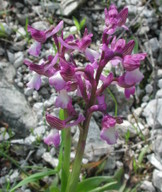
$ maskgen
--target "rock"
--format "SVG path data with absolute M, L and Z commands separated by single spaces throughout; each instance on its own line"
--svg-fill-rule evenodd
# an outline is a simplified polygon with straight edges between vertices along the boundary
M 148 94 L 152 93 L 153 89 L 153 86 L 151 84 L 147 84 L 145 88 L 147 94 L 148 92 Z
M 45 152 L 42 157 L 45 162 L 49 163 L 52 167 L 56 167 L 57 166 L 59 161 L 58 160 L 58 159 L 52 157 L 50 153 L 49 152 Z
M 15 57 L 14 66 L 16 69 L 22 65 L 24 60 L 24 56 L 23 52 L 17 52 L 16 54 L 15 52 Z
M 24 39 L 25 35 L 26 37 L 26 32 L 24 28 L 22 27 L 21 27 L 17 30 L 16 35 L 16 40 L 20 40 Z
M 14 183 L 17 178 L 18 178 L 20 174 L 19 174 L 18 170 L 13 170 L 15 171 L 11 174 L 13 175 L 10 175 L 10 182 L 13 183 Z
M 15 56 L 13 52 L 12 54 L 11 52 L 7 50 L 7 54 L 9 62 L 13 64 L 15 60 Z
M 43 119 L 43 113 L 44 107 L 43 103 L 39 102 L 38 102 L 34 104 L 33 109 L 37 115 L 37 117 L 39 121 Z
M 7 131 L 6 132 L 6 128 L 2 128 L 1 126 L 0 131 L 0 142 L 8 140 L 10 137 Z
M 30 135 L 27 137 L 26 137 L 24 142 L 26 142 L 24 143 L 30 145 L 36 141 L 36 136 Z
M 1 84 L 0 86 L 0 90 L 1 94 L 0 101 L 0 111 L 2 112 L 2 116 L 1 119 L 2 119 L 10 125 L 10 127 L 14 128 L 17 135 L 25 136 L 29 129 L 36 126 L 36 117 L 29 106 L 23 94 L 18 91 L 13 85 L 10 85 L 6 83 L 4 88 Z M 4 82 L 3 85 L 4 87 Z M 23 132 L 22 130 L 23 128 Z
M 33 92 L 33 89 L 27 88 L 24 89 L 24 94 L 27 96 L 31 96 Z
M 137 13 L 137 7 L 133 5 L 127 5 L 128 10 L 129 14 L 136 15 Z
M 0 7 L 0 11 L 7 8 L 7 7 L 9 3 L 8 2 L 4 0 L 0 0 L 0 4 L 1 6 Z
M 47 30 L 49 27 L 49 23 L 44 21 L 37 21 L 39 22 L 34 22 L 32 25 L 32 27 L 37 29 L 40 30 Z
M 162 130 L 161 133 L 160 131 L 158 135 L 157 133 L 157 136 L 155 140 L 154 139 L 153 148 L 155 153 L 157 157 L 161 163 L 162 165 Z
M 162 171 L 157 170 L 155 169 L 153 173 L 153 183 L 155 187 L 161 191 L 162 191 Z
M 115 127 L 121 137 L 122 136 L 124 139 L 126 134 L 129 130 L 130 136 L 130 138 L 132 138 L 136 136 L 137 135 L 137 131 L 136 130 L 129 121 L 125 120 L 124 120 L 122 124 L 116 124 L 116 126 Z
M 13 83 L 13 78 L 15 77 L 16 73 L 15 68 L 12 66 L 14 65 L 12 65 L 4 60 L 5 61 L 1 61 L 0 64 L 0 71 L 1 77 L 0 75 L 0 80 L 3 79 L 7 80 L 7 82 L 12 83 Z M 1 81 L 0 83 L 1 85 Z
M 59 3 L 55 2 L 47 2 L 49 3 L 42 2 L 41 5 L 43 11 L 46 10 L 48 11 L 46 12 L 53 13 L 58 9 L 60 8 Z
M 151 53 L 150 49 L 151 50 L 152 50 L 153 55 L 156 56 L 157 56 L 157 54 L 159 50 L 160 46 L 158 41 L 156 37 L 155 37 L 153 38 L 152 38 L 147 42 L 144 43 L 145 49 L 146 47 L 146 53 L 147 51 L 150 55 Z
M 35 5 L 39 3 L 39 0 L 25 0 L 25 3 L 28 3 L 30 5 Z
M 109 88 L 116 99 L 118 106 L 118 115 L 126 116 L 130 111 L 129 109 L 133 102 L 133 100 L 132 96 L 129 100 L 125 98 L 124 91 L 124 89 L 118 86 L 114 85 L 110 85 Z M 114 102 L 112 98 L 108 92 L 107 93 L 107 89 L 104 93 L 105 93 L 105 101 L 106 101 L 108 108 L 109 106 L 109 111 L 113 111 L 114 113 L 115 106 Z
M 109 157 L 106 162 L 104 169 L 106 171 L 110 170 L 115 169 L 116 165 L 116 157 L 114 156 L 109 156 Z
M 143 191 L 144 189 L 144 192 L 156 192 L 155 188 L 154 187 L 150 181 L 145 181 L 147 180 L 143 181 L 140 187 L 142 190 Z
M 162 171 L 162 165 L 155 155 L 154 153 L 147 156 L 147 157 L 151 164 L 159 170 Z
M 89 161 L 93 161 L 105 154 L 113 150 L 113 146 L 108 145 L 105 141 L 101 140 L 100 135 L 100 131 L 99 127 L 96 123 L 94 119 L 92 117 L 90 124 L 89 130 L 86 143 L 85 154 L 85 159 L 86 157 Z M 74 142 L 74 144 L 76 144 L 78 140 L 79 136 L 79 130 L 78 128 L 73 138 Z
M 5 51 L 1 46 L 0 49 L 0 56 L 4 55 Z
M 145 8 L 142 13 L 144 17 L 149 18 L 154 17 L 155 16 L 155 12 L 154 9 L 152 9 L 150 10 Z
M 162 98 L 162 89 L 158 90 L 156 94 L 156 98 Z
M 155 125 L 156 128 L 161 127 L 162 123 L 162 99 L 154 99 L 150 101 L 144 109 L 143 114 L 143 115 L 146 119 L 147 123 L 150 127 L 153 127 Z
M 73 10 L 74 11 L 79 7 L 86 1 L 84 0 L 61 0 L 61 8 L 60 13 L 64 15 L 64 16 L 68 16 L 72 14 Z
M 73 33 L 77 32 L 77 30 L 76 26 L 72 26 L 71 28 L 70 26 L 70 32 Z
M 0 28 L 3 32 L 4 30 L 4 33 L 8 36 L 10 36 L 12 33 L 13 32 L 10 26 L 3 22 L 1 22 L 1 24 Z M 3 27 L 2 28 L 2 26 L 3 26 Z
M 46 130 L 46 127 L 44 126 L 40 126 L 34 129 L 34 134 L 37 136 L 42 137 Z
M 0 119 L 8 123 L 10 127 L 14 129 L 17 136 L 25 136 L 29 129 L 36 126 L 37 120 L 35 115 L 30 107 L 27 102 L 23 94 L 16 89 L 12 84 L 14 75 L 15 75 L 15 70 L 13 70 L 13 66 L 12 68 L 9 63 L 0 63 L 0 91 L 1 95 L 0 100 L 0 110 L 2 114 L 1 113 Z M 4 65 L 6 67 L 1 67 L 2 64 L 2 66 Z
M 149 95 L 145 95 L 142 99 L 143 102 L 148 102 L 150 98 L 149 99 Z
M 161 78 L 158 82 L 158 86 L 161 90 L 162 88 L 162 80 Z
M 15 42 L 11 47 L 11 49 L 14 51 L 23 51 L 25 48 L 27 44 L 27 40 L 25 39 L 22 40 L 17 42 Z

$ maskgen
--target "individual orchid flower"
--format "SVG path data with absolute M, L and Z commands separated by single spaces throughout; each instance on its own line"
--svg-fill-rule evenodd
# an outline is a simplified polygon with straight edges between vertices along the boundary
M 135 93 L 135 85 L 140 82 L 143 78 L 144 77 L 142 73 L 138 70 L 140 69 L 137 69 L 133 71 L 126 71 L 123 75 L 118 78 L 118 85 L 124 88 L 125 88 L 125 94 L 126 98 L 128 98 Z
M 112 4 L 109 8 L 109 9 L 108 11 L 105 7 L 105 17 L 106 33 L 108 34 L 112 34 L 116 31 L 117 27 L 122 27 L 126 29 L 128 29 L 125 25 L 126 20 L 128 15 L 128 8 L 125 8 L 123 9 L 118 13 L 116 6 Z
M 49 78 L 49 84 L 54 87 L 56 91 L 60 91 L 65 88 L 66 84 L 66 83 L 60 73 L 60 71 L 56 71 L 56 73 L 54 73 L 54 75 L 50 77 Z
M 57 62 L 58 58 L 58 54 L 56 54 L 54 58 L 53 56 L 52 58 L 49 56 L 47 61 L 40 61 L 40 63 L 36 64 L 32 62 L 29 60 L 25 59 L 24 62 L 29 68 L 32 71 L 34 71 L 40 75 L 43 75 L 49 77 L 53 75 L 56 71 L 53 67 L 54 67 L 54 66 Z
M 102 129 L 100 135 L 101 139 L 105 140 L 107 143 L 111 145 L 116 143 L 117 142 L 118 134 L 116 130 L 115 131 L 115 127 L 116 123 L 122 123 L 122 119 L 120 118 L 115 118 L 109 115 L 105 115 L 102 120 L 101 126 L 102 124 Z
M 145 59 L 145 57 L 148 55 L 145 53 L 138 53 L 140 54 L 127 55 L 125 56 L 123 62 L 123 66 L 127 71 L 131 71 L 136 69 L 140 67 L 140 62 Z
M 44 31 L 38 30 L 34 28 L 29 25 L 28 26 L 28 32 L 30 32 L 32 37 L 35 41 L 31 46 L 28 51 L 29 53 L 30 54 L 36 57 L 39 55 L 41 48 L 42 43 L 44 43 L 47 39 L 48 38 L 55 35 L 57 33 L 63 28 L 63 21 L 61 21 L 56 27 L 52 27 L 51 29 Z
M 68 117 L 68 118 L 64 120 L 60 120 L 60 119 L 52 115 L 48 114 L 46 114 L 46 119 L 48 123 L 51 127 L 51 128 L 59 130 L 63 130 L 62 129 L 71 127 L 77 125 L 85 120 L 85 117 L 81 114 L 80 113 L 76 119 L 73 118 L 75 117 Z

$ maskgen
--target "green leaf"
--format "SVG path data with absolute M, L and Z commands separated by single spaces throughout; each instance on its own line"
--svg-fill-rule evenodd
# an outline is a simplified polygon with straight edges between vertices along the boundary
M 138 52 L 138 41 L 134 36 L 133 38 L 135 42 L 135 45 L 133 50 L 133 54 L 139 53 Z
M 86 192 L 84 191 L 88 192 L 99 186 L 103 183 L 108 182 L 113 182 L 115 181 L 113 177 L 105 176 L 98 176 L 90 178 L 84 180 L 78 184 L 77 188 L 77 192 Z
M 0 37 L 7 37 L 9 35 L 7 35 L 4 27 L 2 23 L 0 23 Z
M 109 93 L 113 100 L 115 105 L 115 113 L 114 111 L 115 114 L 115 118 L 117 116 L 118 110 L 118 106 L 117 101 L 115 97 L 109 88 L 107 88 L 108 93 Z
M 84 27 L 86 22 L 86 18 L 83 18 L 81 22 L 80 23 L 80 30 Z
M 11 189 L 10 192 L 14 192 L 14 190 L 22 186 L 33 182 L 41 179 L 46 176 L 53 175 L 57 173 L 57 172 L 56 168 L 55 170 L 50 170 L 38 173 L 36 173 L 27 177 L 16 185 L 16 186 Z
M 78 31 L 80 31 L 81 30 L 80 25 L 78 20 L 73 16 L 73 21 Z
M 141 164 L 143 160 L 145 155 L 147 152 L 149 148 L 148 144 L 147 146 L 144 147 L 140 153 L 138 159 L 138 163 Z
M 55 187 L 50 187 L 50 192 L 60 192 L 59 188 Z

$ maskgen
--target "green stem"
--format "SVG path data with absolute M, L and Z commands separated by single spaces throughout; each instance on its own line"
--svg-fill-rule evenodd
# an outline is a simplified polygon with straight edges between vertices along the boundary
M 109 93 L 113 100 L 115 105 L 115 117 L 117 117 L 118 109 L 118 105 L 115 97 L 112 92 L 111 92 L 109 88 L 107 88 L 108 93 Z
M 78 144 L 77 146 L 75 158 L 72 170 L 72 173 L 70 175 L 67 186 L 66 191 L 67 192 L 76 192 L 77 186 L 79 179 L 80 172 L 81 168 L 82 160 L 83 156 L 86 143 L 86 139 L 88 134 L 89 123 L 90 121 L 91 115 L 88 115 L 88 116 L 85 121 L 83 125 L 83 128 L 85 129 L 80 130 L 80 132 Z
M 71 129 L 69 128 L 65 128 L 67 129 L 62 130 L 62 135 L 63 147 L 64 151 L 63 156 L 62 164 L 61 181 L 61 192 L 65 192 L 65 191 L 67 184 L 69 175 L 70 165 L 70 159 L 71 143 Z M 68 118 L 67 117 L 67 111 L 64 110 L 64 119 Z

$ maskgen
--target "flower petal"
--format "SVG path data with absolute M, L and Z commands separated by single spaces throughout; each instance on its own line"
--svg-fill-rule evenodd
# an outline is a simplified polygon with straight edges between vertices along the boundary
M 41 43 L 36 41 L 35 41 L 28 50 L 29 54 L 35 56 L 35 57 L 39 56 L 39 55 L 41 48 Z
M 60 91 L 60 93 L 57 98 L 55 104 L 56 107 L 61 107 L 59 108 L 66 109 L 67 108 L 69 103 L 71 102 L 71 98 L 70 97 L 67 93 L 67 91 L 63 89 L 63 90 Z
M 28 83 L 27 86 L 32 89 L 39 90 L 39 89 L 41 85 L 41 76 L 39 74 L 35 73 L 34 73 L 33 77 L 31 79 Z
M 118 138 L 118 134 L 114 127 L 111 127 L 107 129 L 102 129 L 100 135 L 101 139 L 106 140 L 104 141 L 108 142 L 106 143 L 111 145 L 116 144 Z
M 44 143 L 48 145 L 55 145 L 53 146 L 58 147 L 60 143 L 61 138 L 60 140 L 60 138 L 59 131 L 55 129 L 51 130 L 51 132 L 48 136 L 44 138 Z

